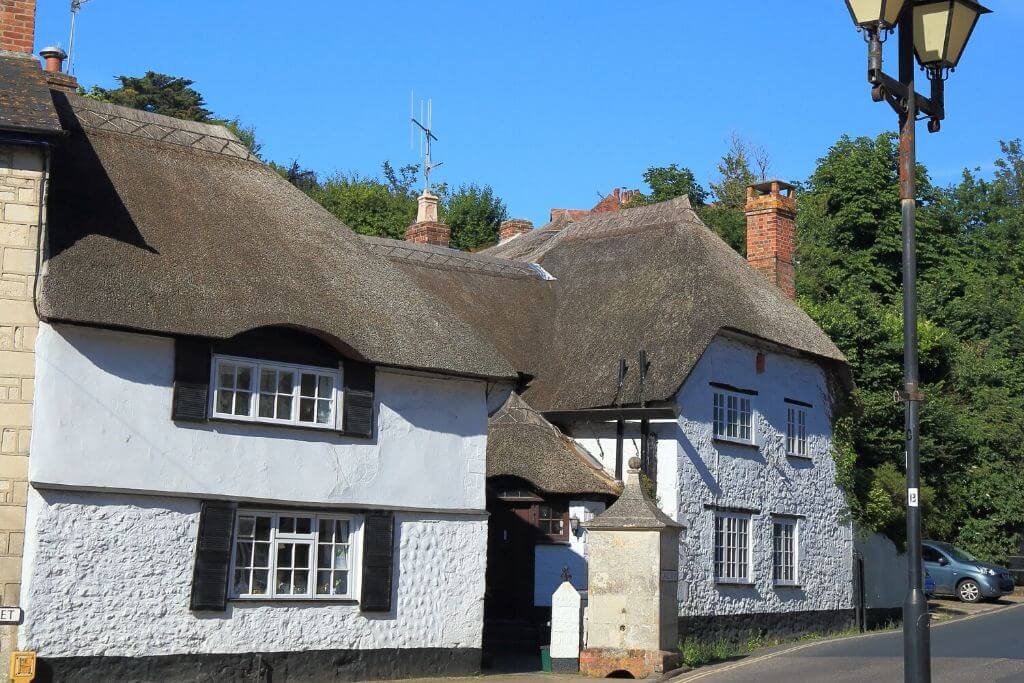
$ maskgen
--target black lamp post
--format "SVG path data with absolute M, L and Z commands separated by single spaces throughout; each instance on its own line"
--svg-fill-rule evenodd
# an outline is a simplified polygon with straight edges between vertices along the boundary
M 973 0 L 845 0 L 855 24 L 865 33 L 868 44 L 868 77 L 874 101 L 888 101 L 900 118 L 899 171 L 903 242 L 904 387 L 907 488 L 907 533 L 908 589 L 903 612 L 905 682 L 926 683 L 931 680 L 928 612 L 923 587 L 921 544 L 919 433 L 919 414 L 922 397 L 919 386 L 918 357 L 915 214 L 916 210 L 916 122 L 922 113 L 928 120 L 928 132 L 938 132 L 944 117 L 944 83 L 950 72 L 955 69 L 979 17 L 989 11 Z M 898 80 L 882 72 L 883 41 L 897 28 L 899 33 Z M 931 82 L 930 98 L 919 94 L 914 89 L 915 56 Z

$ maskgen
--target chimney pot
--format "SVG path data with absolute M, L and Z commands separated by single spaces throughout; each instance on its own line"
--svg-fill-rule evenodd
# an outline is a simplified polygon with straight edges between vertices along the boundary
M 499 243 L 503 243 L 519 235 L 528 233 L 533 230 L 533 225 L 531 221 L 523 219 L 509 219 L 502 223 L 499 230 Z
M 747 260 L 750 265 L 783 291 L 790 298 L 795 298 L 795 283 L 796 203 L 793 185 L 779 180 L 772 180 L 748 186 L 747 191 L 746 215 L 747 229 Z
M 43 69 L 47 72 L 54 73 L 60 73 L 63 68 L 63 61 L 67 58 L 67 54 L 59 47 L 52 46 L 42 49 L 39 54 L 45 61 Z
M 438 197 L 426 189 L 418 198 L 417 221 L 408 227 L 405 234 L 405 241 L 422 244 L 431 244 L 439 246 L 448 247 L 450 242 L 450 229 L 445 225 L 439 222 L 438 215 Z

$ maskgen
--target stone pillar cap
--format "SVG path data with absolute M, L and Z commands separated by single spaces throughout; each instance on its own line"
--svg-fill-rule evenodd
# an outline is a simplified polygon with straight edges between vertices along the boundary
M 629 468 L 624 489 L 618 500 L 602 513 L 583 525 L 588 531 L 597 530 L 646 530 L 681 529 L 685 526 L 677 522 L 660 510 L 657 505 L 646 497 L 640 485 L 639 475 L 640 459 L 633 456 L 629 461 Z

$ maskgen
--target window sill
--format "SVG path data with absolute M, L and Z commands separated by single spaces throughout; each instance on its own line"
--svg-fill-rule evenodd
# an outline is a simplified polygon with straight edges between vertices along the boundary
M 759 449 L 758 443 L 722 436 L 714 436 L 713 439 L 716 442 L 725 443 L 738 446 L 755 449 Z
M 812 456 L 808 455 L 801 455 L 790 453 L 786 453 L 786 458 L 791 459 L 809 462 L 812 462 L 813 460 Z
M 229 602 L 244 603 L 264 603 L 275 604 L 290 603 L 327 604 L 344 604 L 359 605 L 359 599 L 352 597 L 326 597 L 314 598 L 306 596 L 286 597 L 288 596 L 281 596 L 277 597 L 235 597 L 229 598 Z
M 774 582 L 773 585 L 774 588 L 786 588 L 799 589 L 803 587 L 800 583 L 788 582 Z
M 750 587 L 754 586 L 754 582 L 749 580 L 736 580 L 716 578 L 715 581 L 716 585 L 728 587 Z

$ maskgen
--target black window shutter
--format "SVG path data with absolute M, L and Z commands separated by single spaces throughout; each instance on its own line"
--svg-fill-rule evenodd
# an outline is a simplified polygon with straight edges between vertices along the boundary
M 367 513 L 363 533 L 363 565 L 360 610 L 366 612 L 388 612 L 391 608 L 393 565 L 394 517 L 392 513 L 375 513 Z
M 375 367 L 369 364 L 349 360 L 345 360 L 343 367 L 344 379 L 343 412 L 343 421 L 342 430 L 345 434 L 369 438 L 373 436 L 375 420 L 374 411 Z
M 198 537 L 195 557 L 190 609 L 195 610 L 212 610 L 223 611 L 226 607 L 235 511 L 233 505 L 229 503 L 210 501 L 203 501 L 200 515 Z
M 175 340 L 174 386 L 172 416 L 173 420 L 196 421 L 204 421 L 207 416 L 209 392 L 211 352 L 208 340 L 189 338 L 180 338 Z

